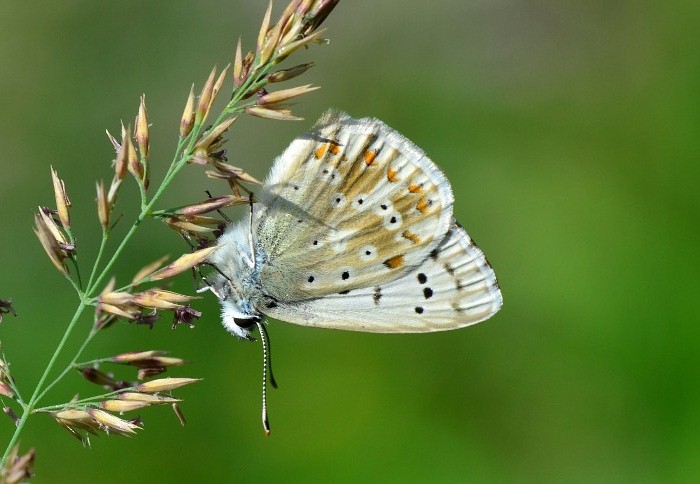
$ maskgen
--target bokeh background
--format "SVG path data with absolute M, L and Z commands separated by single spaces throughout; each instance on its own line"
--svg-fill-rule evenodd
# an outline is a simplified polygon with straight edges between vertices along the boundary
M 331 44 L 299 55 L 318 64 L 299 81 L 323 86 L 296 108 L 307 121 L 288 123 L 242 118 L 230 136 L 229 159 L 262 179 L 275 156 L 329 106 L 382 119 L 421 146 L 445 170 L 456 192 L 455 214 L 484 249 L 497 271 L 505 299 L 504 310 L 489 322 L 464 330 L 428 335 L 378 335 L 308 329 L 272 321 L 270 330 L 279 389 L 268 394 L 273 434 L 265 439 L 260 426 L 260 346 L 235 340 L 220 325 L 216 300 L 209 296 L 196 305 L 205 314 L 195 329 L 171 330 L 167 318 L 152 330 L 121 323 L 97 337 L 85 359 L 141 349 L 166 349 L 192 363 L 169 374 L 202 377 L 203 382 L 179 391 L 188 425 L 182 429 L 168 407 L 142 410 L 145 428 L 136 438 L 100 437 L 87 450 L 46 416 L 31 419 L 21 446 L 37 448 L 36 482 L 542 482 L 696 482 L 700 477 L 700 319 L 698 315 L 700 136 L 700 3 L 689 1 L 463 1 L 345 0 L 327 21 Z M 251 47 L 266 4 L 249 0 L 66 2 L 4 0 L 0 5 L 0 298 L 12 298 L 20 317 L 7 317 L 0 328 L 0 338 L 22 389 L 29 394 L 76 305 L 74 293 L 49 263 L 32 232 L 32 212 L 38 204 L 53 204 L 48 165 L 55 166 L 69 187 L 82 260 L 93 257 L 100 232 L 94 210 L 94 179 L 108 179 L 113 152 L 103 133 L 133 119 L 141 92 L 148 98 L 156 181 L 173 152 L 178 122 L 190 83 L 201 85 L 212 66 L 230 63 L 237 36 Z M 186 250 L 175 234 L 153 222 L 134 240 L 115 272 L 124 281 L 147 261 Z M 166 195 L 162 208 L 201 200 L 205 189 L 224 191 L 194 167 Z M 95 390 L 74 374 L 50 395 L 55 404 Z M 132 187 L 120 197 L 127 221 L 136 195 Z M 0 420 L 0 437 L 9 438 L 12 422 Z M 191 281 L 183 276 L 174 288 L 191 292 Z

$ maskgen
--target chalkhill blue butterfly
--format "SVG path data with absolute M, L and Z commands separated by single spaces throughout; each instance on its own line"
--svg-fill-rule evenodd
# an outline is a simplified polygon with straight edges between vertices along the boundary
M 353 119 L 344 113 L 331 110 L 324 114 L 311 131 L 296 138 L 274 164 L 247 217 L 227 228 L 209 262 L 218 270 L 210 288 L 221 299 L 223 324 L 235 336 L 250 339 L 252 330 L 259 330 L 266 355 L 269 346 L 261 319 L 266 316 L 304 326 L 384 333 L 416 333 L 456 329 L 486 320 L 502 307 L 502 296 L 494 272 L 483 253 L 453 216 L 453 192 L 444 174 L 416 145 L 382 122 L 374 118 Z M 263 392 L 263 424 L 269 432 Z M 263 362 L 263 385 L 268 364 Z

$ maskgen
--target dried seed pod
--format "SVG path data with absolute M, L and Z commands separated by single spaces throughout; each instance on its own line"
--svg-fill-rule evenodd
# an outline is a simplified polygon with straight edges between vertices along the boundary
M 132 320 L 137 320 L 138 316 L 138 312 L 131 309 L 123 309 L 117 306 L 109 304 L 103 303 L 98 303 L 98 311 L 108 313 L 116 316 L 121 317 Z
M 263 18 L 260 29 L 258 34 L 257 43 L 257 50 L 258 52 L 262 51 L 269 28 L 272 8 L 272 1 L 270 0 L 268 7 Z
M 98 298 L 100 302 L 117 306 L 122 306 L 126 305 L 133 304 L 134 295 L 128 292 L 119 291 L 117 292 L 113 292 L 101 294 Z
M 303 120 L 303 118 L 297 117 L 291 114 L 291 111 L 286 109 L 270 109 L 257 105 L 245 107 L 245 113 L 258 117 L 276 120 L 293 121 Z
M 146 178 L 146 170 L 142 160 L 137 156 L 136 150 L 130 137 L 128 134 L 130 130 L 128 129 L 123 132 L 123 139 L 122 143 L 127 154 L 127 164 L 128 170 L 137 181 L 141 185 L 146 189 L 148 185 Z
M 181 234 L 197 237 L 206 234 L 210 234 L 216 230 L 214 228 L 203 226 L 188 220 L 188 217 L 168 217 L 163 220 L 168 224 L 168 226 Z
M 281 37 L 281 25 L 278 23 L 269 31 L 264 42 L 264 46 L 260 49 L 259 53 L 258 64 L 261 65 L 265 65 L 269 61 L 279 44 L 279 41 Z
M 3 407 L 3 412 L 12 420 L 15 425 L 18 425 L 20 418 L 14 411 L 12 408 L 8 407 Z M 0 482 L 2 482 L 1 479 Z
M 0 381 L 0 395 L 3 395 L 9 398 L 14 398 L 15 394 L 15 393 L 9 385 L 5 383 Z
M 95 431 L 100 429 L 99 423 L 85 410 L 67 408 L 65 409 L 53 412 L 51 414 L 58 423 L 62 425 L 79 439 L 84 440 L 81 436 L 81 432 L 87 432 L 95 434 Z
M 193 150 L 196 158 L 201 158 L 208 160 L 210 155 L 211 155 L 220 148 L 223 134 L 229 129 L 232 124 L 236 121 L 237 117 L 233 117 L 225 120 L 216 126 L 210 129 L 202 139 L 198 141 Z M 192 161 L 197 162 L 197 160 L 193 160 Z
M 116 412 L 123 412 L 135 410 L 146 407 L 150 405 L 148 402 L 138 401 L 112 400 L 107 400 L 100 403 L 101 408 L 107 411 Z
M 102 227 L 105 231 L 109 228 L 109 224 L 111 212 L 111 204 L 109 203 L 107 193 L 103 182 L 99 181 L 96 185 L 97 195 L 96 200 L 99 220 Z
M 186 362 L 183 359 L 179 358 L 164 356 L 165 352 L 156 350 L 151 350 L 147 351 L 124 353 L 111 358 L 110 361 L 116 363 L 125 364 L 141 368 L 156 367 L 167 368 L 165 367 L 180 366 Z
M 180 136 L 184 138 L 190 133 L 194 125 L 195 118 L 194 105 L 194 85 L 192 85 L 181 119 L 180 126 Z
M 162 300 L 158 298 L 153 294 L 148 291 L 134 295 L 133 300 L 134 303 L 144 308 L 167 310 L 171 310 L 175 309 L 180 306 L 177 304 Z
M 136 388 L 139 392 L 146 393 L 154 393 L 170 391 L 177 388 L 200 381 L 202 379 L 192 378 L 163 378 L 146 382 L 139 384 Z
M 267 107 L 271 105 L 286 101 L 300 96 L 316 90 L 320 88 L 319 86 L 313 86 L 310 84 L 296 87 L 282 90 L 265 94 L 258 99 L 258 103 Z
M 296 51 L 302 47 L 307 46 L 311 43 L 315 42 L 321 38 L 321 35 L 326 31 L 324 29 L 307 36 L 295 41 L 293 41 L 283 46 L 278 50 L 278 54 L 277 58 L 278 62 L 283 60 Z
M 38 212 L 40 217 L 41 217 L 45 227 L 48 229 L 51 235 L 56 242 L 61 248 L 64 246 L 69 245 L 68 239 L 57 223 L 55 221 L 52 216 L 49 215 L 46 210 L 40 207 Z
M 71 206 L 71 202 L 67 195 L 64 181 L 58 178 L 56 171 L 52 167 L 51 172 L 57 210 L 60 221 L 64 229 L 70 229 L 70 217 L 69 210 Z
M 267 77 L 268 82 L 272 83 L 281 82 L 292 79 L 304 73 L 310 68 L 314 66 L 314 62 L 308 62 L 310 63 L 301 64 L 288 69 L 280 70 L 269 74 Z
M 212 70 L 200 94 L 195 119 L 195 124 L 201 124 L 208 116 L 212 98 L 215 79 L 217 69 L 215 66 Z
M 150 140 L 149 133 L 149 129 L 145 99 L 145 95 L 142 95 L 140 99 L 139 110 L 135 126 L 135 136 L 141 157 L 148 158 L 149 152 L 149 144 Z
M 217 80 L 214 85 L 210 102 L 209 106 L 209 110 L 211 110 L 212 105 L 215 101 L 222 86 L 224 82 L 229 69 L 231 65 L 227 65 L 221 72 Z
M 133 362 L 139 361 L 144 359 L 148 359 L 165 354 L 165 351 L 157 350 L 146 350 L 148 351 L 130 352 L 124 353 L 114 356 L 109 360 L 116 363 L 123 363 L 130 364 Z
M 63 275 L 68 276 L 69 274 L 67 266 L 65 264 L 66 255 L 59 245 L 58 241 L 54 237 L 49 228 L 40 214 L 35 214 L 35 227 L 34 232 L 51 261 L 54 265 Z
M 112 292 L 116 286 L 116 279 L 113 275 L 104 287 L 102 291 L 101 290 L 101 294 L 106 294 Z
M 181 425 L 184 426 L 186 425 L 186 420 L 178 404 L 173 402 L 172 407 L 172 408 Z
M 148 279 L 151 281 L 156 281 L 172 277 L 185 271 L 207 260 L 212 253 L 220 247 L 217 246 L 214 246 L 203 249 L 187 254 L 185 254 L 162 269 L 152 274 Z
M 235 179 L 248 183 L 252 183 L 262 185 L 262 182 L 245 172 L 240 168 L 231 165 L 217 160 L 211 163 L 218 172 L 218 174 L 210 175 L 215 172 L 206 172 L 208 176 L 220 178 Z
M 147 393 L 129 392 L 119 393 L 118 398 L 127 401 L 134 401 L 147 403 L 153 405 L 157 404 L 176 403 L 182 401 L 172 397 Z
M 119 144 L 114 137 L 108 132 L 110 139 L 115 146 L 117 150 L 117 155 L 114 161 L 115 178 L 120 181 L 124 179 L 128 170 L 128 149 L 125 145 L 123 141 Z M 122 139 L 125 137 L 124 129 L 122 125 Z
M 35 457 L 35 449 L 31 448 L 25 455 L 19 455 L 19 444 L 16 444 L 9 453 L 2 468 L 0 468 L 0 481 L 4 484 L 17 484 L 27 482 L 34 474 L 32 469 Z
M 79 371 L 84 378 L 89 381 L 105 388 L 114 391 L 131 386 L 131 383 L 123 380 L 118 380 L 114 379 L 113 375 L 102 372 L 102 371 L 92 367 L 79 368 Z
M 165 372 L 167 369 L 164 367 L 148 367 L 146 368 L 140 368 L 137 373 L 137 377 L 139 380 L 143 380 Z
M 242 85 L 245 80 L 243 76 L 243 65 L 242 50 L 241 41 L 240 37 L 239 37 L 236 49 L 233 67 L 233 77 L 234 87 L 237 88 Z
M 137 285 L 145 279 L 151 274 L 161 267 L 164 262 L 168 259 L 168 256 L 164 256 L 159 259 L 145 266 L 138 271 L 132 280 L 132 285 Z
M 156 288 L 157 289 L 150 289 L 148 292 L 152 293 L 156 297 L 162 300 L 177 303 L 182 303 L 189 302 L 194 300 L 201 299 L 201 297 L 195 296 L 191 296 L 185 295 L 170 291 Z
M 136 429 L 141 429 L 141 427 L 132 421 L 125 420 L 115 416 L 103 410 L 94 408 L 88 408 L 87 412 L 100 426 L 104 431 L 109 432 L 111 431 L 119 434 L 126 435 L 135 434 Z
M 319 0 L 321 1 L 315 2 L 310 12 L 310 21 L 307 26 L 306 30 L 302 31 L 302 34 L 306 35 L 319 27 L 339 2 L 339 0 Z
M 193 216 L 212 212 L 226 207 L 243 204 L 247 204 L 249 201 L 247 197 L 242 197 L 234 195 L 223 195 L 205 200 L 199 203 L 183 207 L 178 209 L 173 212 L 174 215 Z

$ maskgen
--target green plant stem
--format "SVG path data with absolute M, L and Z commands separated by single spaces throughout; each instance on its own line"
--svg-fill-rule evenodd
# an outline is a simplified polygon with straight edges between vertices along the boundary
M 109 362 L 113 362 L 113 357 L 104 357 L 106 358 L 102 358 L 76 363 L 78 362 L 74 362 L 73 365 L 76 368 L 81 368 L 86 367 L 93 366 L 97 364 Z
M 16 396 L 18 402 L 24 407 L 25 403 L 21 395 L 19 388 L 18 388 L 14 379 L 10 372 L 9 367 L 6 367 L 7 375 L 7 381 L 11 388 L 14 392 Z M 5 351 L 1 351 L 2 361 L 7 362 L 8 360 L 4 352 Z
M 37 398 L 37 402 L 42 400 L 47 393 L 69 372 L 75 367 L 75 363 L 91 340 L 98 332 L 94 326 L 93 327 L 87 337 L 79 348 L 69 364 L 64 369 L 51 383 L 47 385 Z
M 78 284 L 74 279 L 67 275 L 66 274 L 66 278 L 70 283 L 80 298 L 82 299 L 83 295 L 83 292 L 81 288 Z
M 29 401 L 23 405 L 23 412 L 0 462 L 2 466 L 16 443 L 30 415 L 36 411 L 46 411 L 65 407 L 65 404 L 36 408 L 37 403 L 71 370 L 87 345 L 97 332 L 93 327 L 67 367 L 49 384 L 44 387 L 46 381 L 77 322 L 87 306 L 93 304 L 98 289 L 110 272 L 121 254 L 143 220 L 150 214 L 153 207 L 173 179 L 185 165 L 190 157 L 202 130 L 202 120 L 195 124 L 188 136 L 179 139 L 175 155 L 162 182 L 151 199 L 147 201 L 145 190 L 140 186 L 141 200 L 141 210 L 138 216 L 115 250 L 110 259 L 98 275 L 99 266 L 104 253 L 109 232 L 103 229 L 103 235 L 99 250 L 84 292 L 82 290 L 82 282 L 77 283 L 71 278 L 68 278 L 80 296 L 80 303 L 37 384 Z M 227 106 L 219 115 L 213 126 L 216 126 L 227 117 L 239 114 L 244 108 L 237 105 L 252 88 L 258 89 L 267 83 L 264 77 L 277 63 L 275 55 L 264 65 L 257 68 L 256 75 L 248 77 L 245 83 L 235 92 Z M 83 399 L 79 403 L 86 403 L 103 399 L 118 392 L 111 393 Z
M 43 386 L 55 364 L 58 357 L 66 343 L 76 324 L 87 305 L 86 301 L 82 299 L 68 325 L 64 334 L 56 348 L 32 394 L 31 398 L 24 407 L 23 412 L 0 462 L 4 465 L 4 463 L 11 450 L 17 441 L 24 427 L 29 416 L 31 415 L 38 400 Z
M 90 290 L 97 271 L 105 250 L 108 237 L 109 234 L 107 230 L 103 228 L 102 233 L 102 237 L 99 249 L 86 287 L 86 291 Z
M 138 227 L 149 214 L 152 208 L 165 190 L 184 163 L 186 156 L 176 157 L 173 164 L 180 167 L 168 172 L 170 176 L 165 178 L 158 188 L 156 192 L 148 203 L 143 206 L 136 220 L 122 240 L 110 259 L 107 263 L 102 271 L 93 284 L 86 289 L 86 294 L 90 297 L 94 297 L 96 290 L 102 283 L 109 273 L 129 241 L 130 241 Z
M 132 391 L 136 391 L 136 387 L 127 387 L 118 390 L 103 394 L 84 398 L 82 399 L 60 404 L 51 405 L 35 409 L 35 412 L 46 412 L 63 409 L 67 407 L 74 407 L 78 405 L 82 405 L 102 401 L 107 398 L 126 392 Z
M 122 240 L 109 261 L 96 279 L 97 268 L 104 251 L 108 233 L 104 231 L 100 247 L 85 293 L 81 292 L 71 278 L 71 282 L 81 296 L 81 300 L 67 328 L 46 367 L 30 399 L 23 408 L 23 412 L 1 460 L 0 465 L 4 463 L 12 448 L 16 443 L 30 415 L 34 412 L 37 402 L 57 383 L 69 372 L 75 362 L 94 335 L 94 328 L 83 343 L 72 361 L 54 381 L 44 388 L 45 383 L 67 341 L 84 310 L 92 302 L 88 299 L 92 297 L 96 289 L 100 286 L 140 224 L 145 218 L 174 177 L 185 164 L 193 143 L 190 143 L 187 150 L 182 151 L 182 144 L 180 144 L 167 175 L 152 198 L 142 209 L 136 220 Z M 196 139 L 198 129 L 193 131 L 192 140 Z
M 77 257 L 72 257 L 71 260 L 75 268 L 77 280 L 77 285 L 76 285 L 74 280 L 74 286 L 79 293 L 82 291 L 82 281 L 79 264 L 78 265 Z

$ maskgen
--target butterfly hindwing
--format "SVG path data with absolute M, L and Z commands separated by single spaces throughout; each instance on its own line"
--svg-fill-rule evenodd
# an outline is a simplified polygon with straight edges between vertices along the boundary
M 441 242 L 420 265 L 398 279 L 371 287 L 361 288 L 342 294 L 335 294 L 309 300 L 293 302 L 280 302 L 264 310 L 266 314 L 279 319 L 300 325 L 371 332 L 425 332 L 455 329 L 485 320 L 497 312 L 502 304 L 502 296 L 494 273 L 481 250 L 476 246 L 463 228 L 455 223 Z
M 266 251 L 268 260 L 261 277 L 267 293 L 278 299 L 290 301 L 306 299 L 385 284 L 406 274 L 422 263 L 443 239 L 451 225 L 453 196 L 448 181 L 432 161 L 415 145 L 379 120 L 368 118 L 356 120 L 343 113 L 328 111 L 311 132 L 296 139 L 277 160 L 265 184 L 253 225 L 255 237 Z

